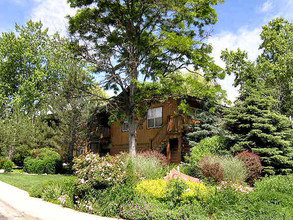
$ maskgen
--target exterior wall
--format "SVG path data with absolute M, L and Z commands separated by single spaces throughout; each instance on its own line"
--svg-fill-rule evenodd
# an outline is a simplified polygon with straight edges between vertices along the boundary
M 122 129 L 121 124 L 120 122 L 116 122 L 111 124 L 111 154 L 116 154 L 122 151 L 128 151 L 128 132 L 123 132 Z M 137 152 L 149 150 L 151 149 L 151 141 L 158 133 L 162 128 L 147 128 L 147 121 L 144 121 L 142 125 L 137 129 Z M 163 107 L 163 126 L 166 124 L 168 117 L 174 115 L 174 112 L 178 110 L 178 101 L 173 99 L 170 99 L 164 103 L 158 103 L 151 106 L 151 108 L 162 107 Z

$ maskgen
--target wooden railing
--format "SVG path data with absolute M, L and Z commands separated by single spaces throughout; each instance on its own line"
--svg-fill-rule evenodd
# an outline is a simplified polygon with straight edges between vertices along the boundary
M 175 116 L 168 116 L 165 123 L 164 123 L 162 128 L 161 128 L 153 139 L 151 144 L 153 149 L 153 147 L 155 147 L 159 146 L 162 142 L 166 140 L 166 139 L 169 134 L 180 133 L 182 132 L 183 126 L 183 119 L 181 115 L 177 115 Z

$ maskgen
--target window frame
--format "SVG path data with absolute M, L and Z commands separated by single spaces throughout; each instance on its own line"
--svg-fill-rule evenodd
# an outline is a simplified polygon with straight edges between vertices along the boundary
M 157 107 L 149 109 L 147 113 L 147 129 L 155 129 L 163 127 L 163 122 L 164 124 L 163 119 L 163 106 L 159 106 L 161 107 Z M 150 110 L 154 110 L 155 109 L 161 109 L 161 117 L 159 117 L 149 118 L 149 112 Z M 162 122 L 161 125 L 156 125 L 156 120 L 154 120 L 159 118 L 161 118 Z M 149 126 L 149 120 L 152 119 L 153 119 L 154 126 L 152 127 Z
M 127 120 L 124 120 L 122 124 L 121 125 L 122 132 L 129 132 L 129 124 Z M 124 129 L 124 127 L 127 123 L 127 129 Z

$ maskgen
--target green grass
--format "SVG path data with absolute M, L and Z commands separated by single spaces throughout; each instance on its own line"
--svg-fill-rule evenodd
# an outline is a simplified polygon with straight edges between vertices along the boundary
M 0 181 L 4 182 L 24 190 L 29 191 L 31 187 L 38 185 L 42 185 L 48 182 L 49 181 L 54 181 L 58 182 L 64 180 L 71 179 L 77 177 L 66 175 L 32 175 L 22 174 L 10 173 L 8 174 L 0 174 Z

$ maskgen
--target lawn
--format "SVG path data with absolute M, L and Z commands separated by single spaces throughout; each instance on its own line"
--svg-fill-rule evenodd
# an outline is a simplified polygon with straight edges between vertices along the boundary
M 64 180 L 71 179 L 77 177 L 66 175 L 59 175 L 61 174 L 55 175 L 34 175 L 24 174 L 11 173 L 7 174 L 0 174 L 0 181 L 4 182 L 24 190 L 29 191 L 31 187 L 38 185 L 41 185 L 49 181 L 58 182 Z

